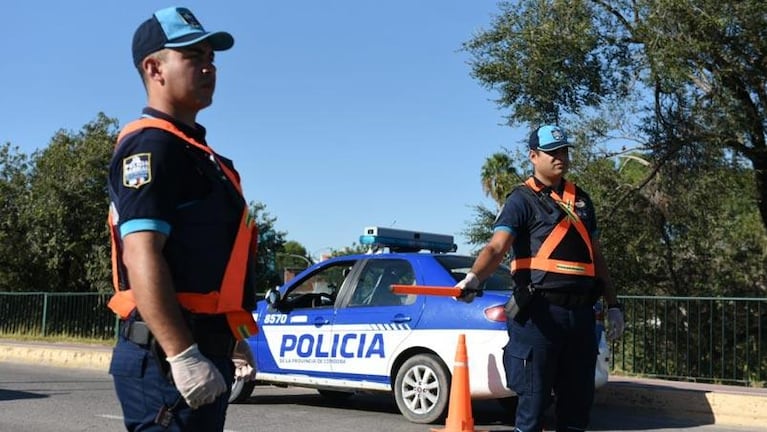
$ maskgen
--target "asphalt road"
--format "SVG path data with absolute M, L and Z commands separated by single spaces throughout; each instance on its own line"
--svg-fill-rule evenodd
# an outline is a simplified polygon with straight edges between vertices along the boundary
M 122 430 L 121 415 L 110 377 L 104 372 L 84 369 L 43 367 L 30 364 L 0 363 L 0 432 L 57 432 Z M 388 432 L 392 431 L 425 432 L 440 425 L 421 425 L 408 422 L 399 414 L 393 401 L 387 395 L 358 395 L 340 404 L 330 402 L 312 390 L 265 386 L 257 388 L 246 404 L 230 406 L 226 427 L 227 432 L 268 431 Z M 691 421 L 656 417 L 653 412 L 621 408 L 595 407 L 592 414 L 592 431 L 714 432 L 767 430 L 726 426 L 704 425 Z M 474 403 L 473 412 L 476 429 L 511 432 L 514 424 L 495 401 L 483 401 Z

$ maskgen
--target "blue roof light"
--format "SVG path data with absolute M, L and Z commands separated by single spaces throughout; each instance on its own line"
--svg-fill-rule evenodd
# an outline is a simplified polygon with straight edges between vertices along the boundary
M 422 250 L 428 250 L 435 253 L 443 253 L 454 252 L 458 249 L 451 235 L 435 234 L 415 231 L 376 227 L 366 227 L 363 235 L 360 236 L 360 244 L 368 246 L 374 249 L 386 247 L 393 251 L 400 252 L 416 252 Z

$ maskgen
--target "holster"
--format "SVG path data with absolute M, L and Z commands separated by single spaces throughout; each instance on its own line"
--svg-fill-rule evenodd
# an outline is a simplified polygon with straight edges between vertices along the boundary
M 591 291 L 589 296 L 589 300 L 591 304 L 595 303 L 603 296 L 605 289 L 605 284 L 604 280 L 600 278 L 595 278 L 594 286 Z
M 517 321 L 520 324 L 524 324 L 529 317 L 529 306 L 532 302 L 535 294 L 535 289 L 532 283 L 522 287 L 515 287 L 504 308 L 507 318 Z

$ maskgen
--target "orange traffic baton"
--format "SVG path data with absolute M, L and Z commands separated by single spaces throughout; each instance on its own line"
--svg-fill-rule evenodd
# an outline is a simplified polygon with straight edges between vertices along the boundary
M 409 285 L 391 284 L 391 291 L 395 294 L 405 294 L 428 295 L 455 297 L 460 297 L 462 294 L 462 289 L 450 286 L 439 286 L 417 285 Z

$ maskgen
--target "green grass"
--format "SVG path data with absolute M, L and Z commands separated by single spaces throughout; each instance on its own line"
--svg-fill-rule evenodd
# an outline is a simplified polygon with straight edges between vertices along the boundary
M 50 343 L 70 343 L 96 345 L 113 346 L 116 341 L 112 338 L 108 339 L 83 337 L 64 334 L 42 336 L 39 334 L 34 334 L 15 332 L 0 332 L 0 339 L 10 339 L 20 341 L 47 342 Z

